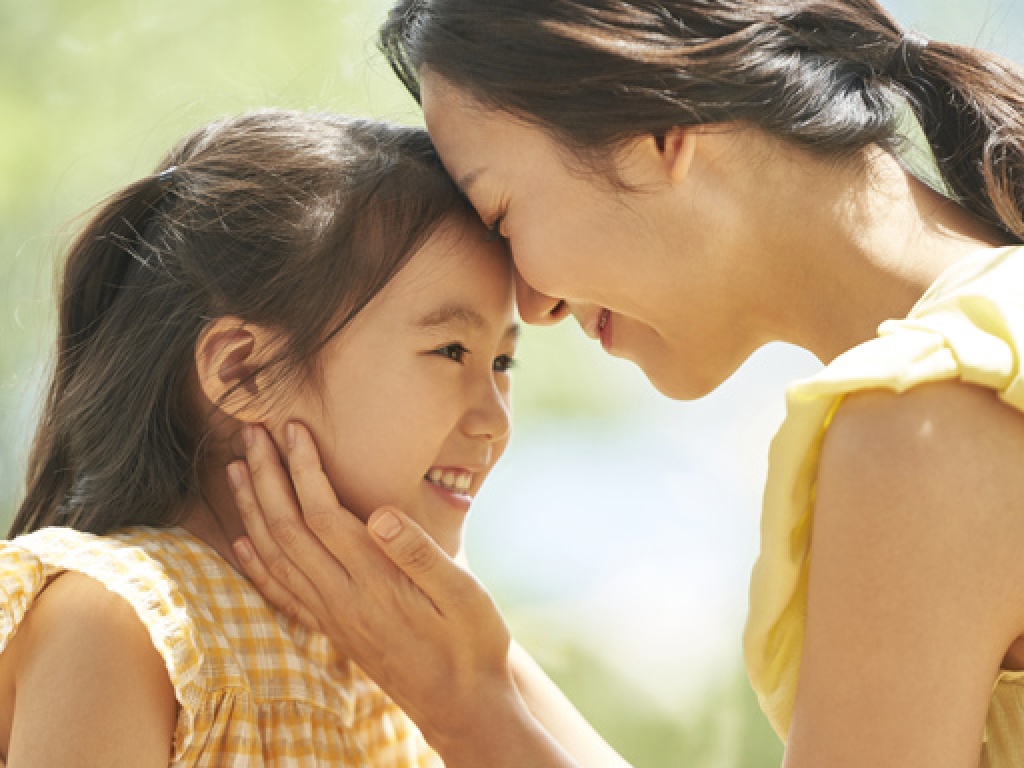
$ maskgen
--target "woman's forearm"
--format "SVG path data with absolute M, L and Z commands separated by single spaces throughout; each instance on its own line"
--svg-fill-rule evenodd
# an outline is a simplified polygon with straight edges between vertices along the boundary
M 630 768 L 628 763 L 601 737 L 525 650 L 513 641 L 509 656 L 509 665 L 515 682 L 528 709 L 547 733 L 583 768 Z
M 481 703 L 458 732 L 448 729 L 443 733 L 432 733 L 425 729 L 423 733 L 444 761 L 446 768 L 524 768 L 591 768 L 591 764 L 578 762 L 530 709 L 525 700 L 515 689 L 511 689 L 497 701 L 485 702 L 488 697 L 476 697 Z

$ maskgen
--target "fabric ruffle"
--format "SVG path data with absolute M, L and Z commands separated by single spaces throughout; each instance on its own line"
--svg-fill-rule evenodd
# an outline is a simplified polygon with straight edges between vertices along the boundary
M 808 561 L 816 479 L 821 442 L 837 407 L 845 395 L 874 388 L 902 392 L 923 383 L 958 380 L 993 389 L 1010 406 L 1024 411 L 1024 391 L 1019 356 L 1024 340 L 1024 249 L 1016 247 L 976 254 L 946 270 L 903 320 L 888 320 L 879 327 L 879 336 L 843 354 L 815 376 L 794 384 L 787 390 L 787 416 L 771 445 L 761 524 L 761 552 L 752 572 L 749 613 L 744 638 L 744 652 L 751 683 L 769 720 L 782 739 L 787 737 L 796 694 L 805 628 Z M 1024 673 L 1006 671 L 1001 674 L 993 704 L 1003 701 L 1000 711 L 1007 712 L 1006 699 L 1014 701 L 1017 733 L 1024 720 Z M 1013 691 L 1004 694 L 1003 685 L 1012 685 Z
M 232 569 L 211 547 L 182 529 L 134 528 L 102 537 L 63 528 L 47 528 L 0 544 L 0 652 L 51 577 L 65 571 L 76 571 L 94 579 L 132 605 L 165 663 L 180 706 L 170 766 L 236 766 L 274 768 L 333 765 L 404 768 L 440 768 L 441 764 L 406 715 L 353 663 L 336 655 L 326 637 L 312 633 L 273 610 L 245 578 Z

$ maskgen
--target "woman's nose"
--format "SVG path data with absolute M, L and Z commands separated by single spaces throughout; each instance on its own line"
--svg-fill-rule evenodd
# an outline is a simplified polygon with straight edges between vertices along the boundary
M 568 306 L 563 300 L 541 293 L 528 284 L 517 271 L 516 276 L 516 288 L 518 312 L 524 322 L 536 325 L 552 325 L 564 319 L 569 313 Z

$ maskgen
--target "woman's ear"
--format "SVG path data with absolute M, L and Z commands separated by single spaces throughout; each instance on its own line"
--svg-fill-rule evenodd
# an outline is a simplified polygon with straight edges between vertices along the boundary
M 692 165 L 700 127 L 677 126 L 657 134 L 647 134 L 628 140 L 623 146 L 623 150 L 619 157 L 619 174 L 628 184 L 648 185 L 677 184 L 686 179 Z
M 211 321 L 200 333 L 195 350 L 195 364 L 200 391 L 211 406 L 229 416 L 248 422 L 258 421 L 265 417 L 268 393 L 263 391 L 264 378 L 258 374 L 270 359 L 271 335 L 262 328 L 248 324 L 236 317 L 226 316 Z
M 663 133 L 654 137 L 654 144 L 659 157 L 661 166 L 671 182 L 676 183 L 683 181 L 686 177 L 691 167 L 696 146 L 698 129 L 691 126 L 675 126 Z

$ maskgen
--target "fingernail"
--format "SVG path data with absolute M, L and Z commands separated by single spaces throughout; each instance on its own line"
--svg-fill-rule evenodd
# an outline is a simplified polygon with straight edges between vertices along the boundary
M 235 491 L 241 490 L 244 482 L 243 469 L 240 462 L 233 462 L 227 466 L 227 472 L 229 481 Z
M 296 442 L 296 430 L 295 426 L 292 422 L 288 422 L 285 427 L 285 437 L 289 449 L 294 449 Z
M 386 541 L 390 541 L 396 537 L 402 530 L 402 524 L 398 517 L 389 511 L 385 511 L 377 516 L 371 523 L 372 530 L 382 539 Z
M 243 429 L 243 438 L 246 448 L 251 448 L 255 439 L 255 431 L 253 425 L 246 425 Z
M 235 551 L 240 560 L 247 563 L 253 558 L 253 551 L 252 546 L 246 538 L 240 538 L 235 541 L 233 545 Z

